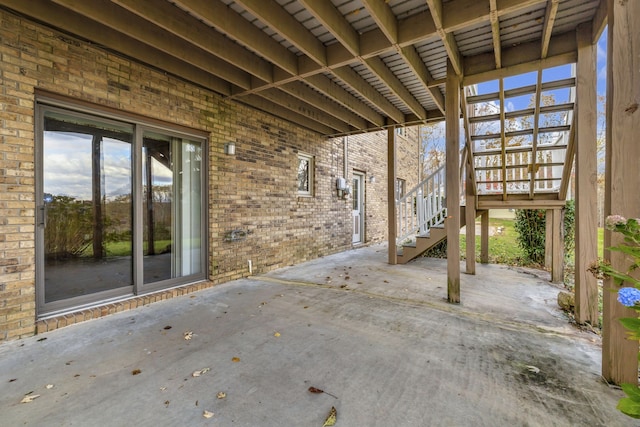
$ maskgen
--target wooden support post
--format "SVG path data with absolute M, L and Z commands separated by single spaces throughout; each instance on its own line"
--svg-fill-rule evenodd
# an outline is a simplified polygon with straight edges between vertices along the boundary
M 597 84 L 596 59 L 596 46 L 591 43 L 591 23 L 579 25 L 577 32 L 578 56 L 577 66 L 576 109 L 576 119 L 575 123 L 577 140 L 575 161 L 576 169 L 576 220 L 575 237 L 576 241 L 575 252 L 575 316 L 578 323 L 583 324 L 587 322 L 593 325 L 598 323 L 598 290 L 596 277 L 588 271 L 589 265 L 598 260 L 597 241 L 597 104 L 596 88 Z
M 466 241 L 466 273 L 474 275 L 476 274 L 476 229 L 475 224 L 476 210 L 475 195 L 473 189 L 470 167 L 466 167 L 467 172 L 465 189 L 466 195 L 465 217 Z
M 460 201 L 460 178 L 459 174 L 460 164 L 460 136 L 459 132 L 460 122 L 459 104 L 460 81 L 451 64 L 448 60 L 447 69 L 445 109 L 446 137 L 446 191 L 447 219 L 445 223 L 447 234 L 447 262 L 448 302 L 455 303 L 460 303 Z
M 481 216 L 481 263 L 486 264 L 489 262 L 489 210 L 484 210 Z
M 640 123 L 640 78 L 637 65 L 640 42 L 640 1 L 608 1 L 607 115 L 606 140 L 605 215 L 616 214 L 634 218 L 640 216 L 640 175 L 638 171 Z M 602 375 L 608 382 L 617 384 L 626 383 L 638 384 L 638 342 L 627 339 L 626 329 L 620 324 L 619 319 L 625 317 L 637 317 L 637 312 L 618 303 L 615 291 L 620 288 L 610 279 L 604 281 L 603 304 L 603 340 Z M 610 262 L 612 267 L 624 271 L 628 268 L 629 262 L 624 254 L 605 250 L 604 258 Z M 604 248 L 618 244 L 622 240 L 619 233 L 613 233 L 605 230 Z
M 553 247 L 553 231 L 552 227 L 553 223 L 553 212 L 550 208 L 546 210 L 545 225 L 545 268 L 551 270 Z
M 551 283 L 562 283 L 564 278 L 564 250 L 563 227 L 563 211 L 560 209 L 552 209 L 552 251 L 551 274 Z
M 388 144 L 387 172 L 388 180 L 388 252 L 388 260 L 389 264 L 393 265 L 397 264 L 397 250 L 396 246 L 397 228 L 396 199 L 396 164 L 395 141 L 395 126 L 387 128 Z

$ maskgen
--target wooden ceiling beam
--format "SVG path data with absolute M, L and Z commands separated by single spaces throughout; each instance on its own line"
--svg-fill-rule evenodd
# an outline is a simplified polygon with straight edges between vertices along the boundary
M 228 37 L 256 53 L 291 74 L 295 76 L 298 72 L 298 60 L 295 54 L 270 37 L 266 36 L 264 32 L 223 3 L 218 1 L 202 0 L 173 0 L 177 5 L 199 19 L 223 33 Z
M 371 85 L 367 82 L 349 66 L 347 66 L 332 70 L 335 75 L 361 96 L 369 101 L 397 123 L 404 123 L 404 114 Z
M 387 2 L 383 2 L 376 0 L 361 0 L 365 7 L 369 12 L 371 16 L 376 22 L 378 26 L 388 40 L 394 45 L 398 43 L 398 30 L 399 28 L 397 20 Z
M 2 0 L 3 5 L 15 11 L 34 18 L 79 37 L 85 39 L 105 48 L 146 64 L 152 67 L 195 83 L 226 96 L 231 95 L 231 84 L 215 75 L 186 63 L 177 58 L 101 24 L 88 19 L 61 6 L 54 4 L 47 0 L 31 0 L 27 3 L 23 0 Z
M 301 23 L 281 6 L 273 0 L 234 0 L 240 5 L 290 42 L 320 65 L 322 67 L 327 67 L 327 58 L 325 46 Z
M 497 0 L 490 0 L 490 20 L 492 32 L 492 36 L 496 69 L 501 69 L 501 46 L 500 33 L 499 20 L 497 6 Z
M 175 0 L 180 7 L 222 32 L 235 41 L 252 49 L 267 60 L 275 64 L 273 83 L 267 84 L 253 84 L 251 89 L 234 94 L 233 98 L 239 98 L 251 93 L 255 93 L 272 88 L 291 84 L 296 81 L 304 81 L 340 105 L 375 125 L 382 126 L 385 120 L 378 112 L 364 104 L 361 101 L 320 73 L 323 69 L 318 66 L 317 62 L 305 55 L 299 57 L 271 38 L 232 9 L 220 2 L 207 0 Z M 300 64 L 306 64 L 314 70 L 307 75 L 299 72 Z M 317 2 L 311 2 L 322 10 L 326 7 Z M 349 119 L 348 123 L 353 123 L 356 119 Z M 325 18 L 330 21 L 331 16 Z M 343 27 L 341 31 L 348 31 Z
M 327 57 L 325 47 L 314 35 L 279 5 L 271 0 L 235 0 L 240 4 L 267 25 L 274 29 L 324 69 L 327 67 Z M 354 90 L 377 106 L 396 122 L 400 123 L 404 122 L 404 114 L 383 97 L 379 92 L 349 67 L 342 67 L 332 71 Z
M 326 47 L 327 57 L 327 67 L 318 66 L 316 61 L 303 55 L 298 57 L 298 75 L 305 78 L 314 75 L 326 72 L 327 68 L 331 70 L 360 62 L 361 60 L 377 56 L 387 52 L 396 51 L 398 45 L 402 48 L 411 46 L 417 43 L 438 37 L 438 31 L 430 12 L 426 11 L 398 21 L 398 26 L 397 46 L 392 43 L 378 27 L 359 35 L 360 51 L 360 56 L 354 56 L 341 42 Z M 490 9 L 486 6 L 486 13 L 474 15 L 477 11 L 469 0 L 452 0 L 444 4 L 445 11 L 452 10 L 457 12 L 451 14 L 453 21 L 447 21 L 449 28 L 463 28 L 477 21 L 488 21 L 490 17 Z M 514 13 L 526 8 L 543 3 L 548 0 L 497 0 L 497 15 L 501 16 L 507 13 Z M 175 0 L 182 5 L 189 4 L 193 9 L 193 4 L 208 3 L 208 0 Z M 235 25 L 223 31 L 231 32 L 230 37 L 236 38 L 232 33 L 245 33 L 244 28 Z M 274 86 L 265 85 L 261 87 L 252 88 L 254 92 Z M 283 55 L 292 54 L 286 48 L 280 46 Z M 279 55 L 273 56 L 264 56 L 274 63 Z M 428 87 L 433 87 L 433 81 L 429 80 Z M 280 83 L 278 79 L 274 78 L 276 85 Z M 439 97 L 433 91 L 432 96 Z M 482 62 L 486 62 L 486 58 L 482 58 Z M 281 83 L 289 83 L 290 79 Z M 434 101 L 438 104 L 438 100 L 434 97 Z M 265 38 L 263 33 L 260 37 Z
M 325 72 L 329 69 L 341 68 L 350 64 L 358 63 L 363 59 L 374 57 L 388 52 L 397 51 L 398 45 L 402 48 L 411 46 L 417 43 L 439 37 L 431 12 L 425 11 L 402 20 L 398 21 L 398 27 L 397 46 L 388 39 L 382 30 L 376 28 L 359 35 L 360 45 L 360 56 L 354 56 L 341 42 L 326 47 L 327 55 L 327 67 L 318 66 L 316 61 L 303 55 L 298 57 L 298 76 L 307 77 Z M 470 0 L 452 0 L 444 4 L 445 12 L 449 10 L 456 11 L 456 13 L 447 14 L 447 28 L 463 28 L 477 21 L 488 21 L 490 17 L 490 9 L 486 6 L 486 13 L 475 15 L 478 10 Z M 497 13 L 499 17 L 509 13 L 514 13 L 526 8 L 543 3 L 548 0 L 497 0 Z M 238 37 L 232 33 L 245 33 L 244 29 L 237 24 L 230 28 L 219 28 L 233 38 Z M 181 5 L 189 4 L 192 9 L 194 4 L 208 3 L 208 0 L 174 0 Z M 266 58 L 275 63 L 279 54 L 272 56 L 265 54 Z M 287 49 L 279 45 L 283 51 L 282 55 L 292 54 Z M 264 89 L 274 86 L 264 84 Z M 256 36 L 265 38 L 263 33 Z M 429 82 L 429 87 L 433 87 L 433 82 Z M 448 23 L 449 15 L 452 21 Z M 280 82 L 275 77 L 274 82 Z M 253 91 L 262 89 L 258 87 Z
M 574 33 L 570 32 L 550 38 L 547 58 L 540 59 L 540 44 L 537 40 L 502 50 L 502 69 L 495 69 L 493 65 L 494 55 L 490 53 L 481 54 L 465 58 L 465 66 L 463 84 L 470 85 L 538 70 L 567 64 L 575 62 L 577 58 L 577 46 Z
M 288 110 L 329 127 L 335 131 L 331 133 L 340 132 L 347 132 L 352 130 L 349 126 L 342 121 L 330 115 L 313 105 L 297 98 L 279 89 L 274 88 L 260 92 L 258 95 Z
M 314 106 L 347 124 L 356 128 L 362 129 L 370 127 L 367 121 L 356 114 L 348 110 L 312 89 L 300 81 L 296 81 L 278 87 L 286 93 Z
M 358 33 L 353 27 L 336 8 L 331 2 L 327 2 L 314 0 L 297 0 L 309 11 L 315 16 L 318 21 L 334 35 L 341 45 L 345 47 L 352 56 L 356 57 L 360 55 L 360 38 Z
M 541 53 L 540 57 L 543 59 L 547 57 L 550 39 L 558 8 L 559 0 L 549 0 L 545 13 L 543 24 L 543 32 L 541 42 Z
M 444 22 L 443 5 L 442 0 L 426 0 L 427 3 L 437 30 L 437 32 L 443 43 L 449 59 L 456 74 L 460 76 L 463 72 L 462 56 L 461 55 L 452 32 L 447 32 L 447 30 L 444 26 Z
M 183 13 L 173 5 L 165 2 L 142 2 L 138 0 L 110 0 L 129 11 L 184 40 L 216 56 L 266 82 L 273 82 L 273 66 L 266 61 L 256 57 L 254 53 L 238 46 L 231 40 L 195 18 Z
M 599 39 L 608 23 L 608 1 L 604 0 L 601 0 L 592 21 L 592 44 L 597 44 Z
M 251 79 L 248 73 L 222 60 L 216 60 L 208 53 L 198 48 L 195 48 L 187 42 L 160 30 L 158 27 L 145 20 L 106 0 L 93 0 L 89 2 L 82 0 L 54 0 L 54 2 L 72 11 L 80 14 L 99 23 L 103 23 L 117 31 L 162 51 L 183 61 L 209 72 L 242 88 L 249 88 L 251 84 Z M 94 39 L 90 33 L 89 40 Z
M 289 110 L 283 109 L 277 104 L 263 97 L 254 94 L 250 94 L 238 100 L 239 103 L 247 105 L 251 107 L 262 111 L 272 116 L 285 120 L 323 135 L 330 135 L 336 133 L 335 130 L 316 121 L 311 119 L 306 116 Z M 273 112 L 278 110 L 278 115 Z
M 400 52 L 404 60 L 421 82 L 427 89 L 438 109 L 444 114 L 445 103 L 443 95 L 435 81 L 432 77 L 426 66 L 414 46 L 402 47 Z M 446 80 L 443 79 L 440 84 L 444 84 Z
M 383 116 L 365 103 L 361 102 L 360 100 L 349 93 L 336 83 L 323 75 L 314 75 L 305 79 L 305 82 L 335 101 L 344 107 L 370 122 L 375 126 L 380 127 L 385 125 L 385 120 Z
M 415 75 L 423 86 L 430 94 L 439 109 L 444 113 L 444 98 L 438 88 L 429 87 L 429 83 L 433 80 L 427 68 L 415 49 L 412 45 L 403 47 L 398 44 L 399 32 L 399 23 L 388 4 L 374 0 L 364 0 L 363 3 L 383 33 Z M 378 75 L 385 83 L 409 108 L 419 118 L 426 118 L 426 111 L 420 103 L 406 88 L 392 72 L 385 72 L 380 65 L 389 70 L 379 57 L 366 59 L 365 63 L 371 71 Z
M 379 57 L 376 57 L 365 60 L 364 62 L 368 69 L 378 77 L 392 93 L 397 97 L 417 116 L 422 119 L 426 119 L 426 111 L 417 100 Z
M 359 36 L 350 24 L 331 3 L 312 1 L 303 1 L 303 5 L 309 3 L 313 14 L 344 46 L 352 55 L 359 56 Z M 389 90 L 415 114 L 419 117 L 426 118 L 426 111 L 422 106 L 379 57 L 375 56 L 362 61 L 369 69 Z M 389 33 L 397 33 L 396 20 L 390 9 L 386 4 L 375 2 L 375 6 L 371 13 L 375 20 L 384 23 L 381 27 L 383 32 L 387 35 L 387 27 L 391 27 Z M 371 2 L 365 1 L 365 6 L 369 8 Z

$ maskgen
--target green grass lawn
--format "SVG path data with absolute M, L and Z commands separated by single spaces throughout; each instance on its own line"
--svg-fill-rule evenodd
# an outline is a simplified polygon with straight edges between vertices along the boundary
M 489 262 L 493 263 L 513 265 L 526 265 L 530 264 L 526 260 L 524 254 L 517 241 L 517 233 L 514 227 L 514 220 L 490 218 L 490 227 L 503 227 L 503 232 L 500 234 L 494 233 L 494 235 L 489 237 Z M 602 258 L 604 245 L 603 241 L 604 237 L 604 232 L 603 228 L 598 228 L 598 256 Z M 460 240 L 461 252 L 461 256 L 464 257 L 466 249 L 466 235 L 461 234 Z M 480 256 L 480 236 L 476 235 L 476 249 L 477 259 L 479 262 Z M 569 261 L 574 260 L 571 256 Z
M 524 254 L 517 241 L 517 233 L 514 227 L 514 221 L 509 219 L 490 218 L 489 225 L 490 229 L 496 230 L 502 226 L 502 233 L 495 232 L 489 238 L 489 262 L 493 263 L 513 265 L 523 265 L 525 262 Z M 466 249 L 466 235 L 461 234 L 460 240 L 461 254 L 464 257 Z M 481 240 L 479 234 L 476 237 L 476 251 L 477 261 L 480 261 L 480 250 Z
M 599 257 L 603 257 L 604 239 L 604 229 L 602 228 L 598 228 L 598 255 Z
M 105 245 L 105 249 L 108 256 L 130 256 L 132 253 L 131 241 L 118 241 L 116 242 L 107 242 Z M 171 240 L 159 240 L 154 242 L 156 253 L 163 253 L 171 243 Z M 83 251 L 82 256 L 89 257 L 93 254 L 92 248 L 90 245 Z M 143 243 L 144 252 L 146 253 L 147 247 L 147 242 Z

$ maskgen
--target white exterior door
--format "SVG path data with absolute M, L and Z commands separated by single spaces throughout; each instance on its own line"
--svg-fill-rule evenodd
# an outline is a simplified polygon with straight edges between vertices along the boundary
M 352 185 L 352 193 L 353 207 L 352 211 L 353 223 L 353 234 L 352 241 L 354 244 L 363 242 L 364 234 L 364 175 L 359 173 L 354 173 Z

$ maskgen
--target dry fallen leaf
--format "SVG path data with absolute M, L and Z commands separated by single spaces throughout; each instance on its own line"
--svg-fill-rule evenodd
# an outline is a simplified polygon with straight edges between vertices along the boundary
M 236 357 L 233 357 L 232 360 L 232 362 L 240 362 L 240 358 Z
M 224 392 L 221 392 L 217 393 L 217 398 L 220 399 L 224 399 L 226 397 L 226 393 Z
M 39 395 L 33 395 L 29 394 L 29 395 L 24 396 L 20 403 L 29 403 L 36 399 L 37 398 L 41 396 Z
M 139 369 L 135 369 L 131 371 L 132 375 L 137 375 L 141 373 L 141 370 Z
M 198 377 L 207 372 L 210 371 L 210 368 L 202 368 L 204 369 L 194 371 L 192 374 L 192 377 Z
M 212 418 L 214 415 L 214 413 L 206 410 L 204 410 L 203 415 L 204 418 Z
M 278 332 L 275 332 L 274 335 L 275 337 L 279 337 L 282 335 Z
M 186 331 L 188 332 L 184 332 L 184 339 L 187 340 L 191 340 L 193 336 L 193 332 L 191 331 Z
M 335 408 L 336 407 L 332 407 L 327 418 L 326 419 L 322 427 L 333 426 L 334 426 L 337 420 L 337 412 Z
M 337 399 L 338 398 L 334 395 L 323 390 L 312 386 L 313 387 L 309 387 L 308 391 L 312 393 L 324 393 Z

